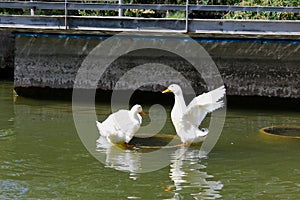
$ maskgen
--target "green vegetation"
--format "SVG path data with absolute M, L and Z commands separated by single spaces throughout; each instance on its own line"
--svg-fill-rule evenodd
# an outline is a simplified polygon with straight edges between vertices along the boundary
M 16 9 L 4 8 L 0 8 L 0 14 L 3 15 L 14 15 L 12 14 L 17 15 L 26 15 L 30 14 L 30 13 L 29 9 Z
M 300 20 L 300 13 L 282 12 L 214 12 L 206 12 L 194 11 L 189 13 L 189 18 L 212 19 L 258 19 L 281 20 Z M 189 3 L 191 4 L 214 5 L 226 5 L 249 6 L 300 6 L 300 0 L 232 0 L 190 0 Z M 144 17 L 148 18 L 150 17 L 173 18 L 185 18 L 185 11 L 178 11 L 170 10 L 166 11 L 137 9 L 128 9 L 123 11 L 123 15 L 131 17 Z M 104 11 L 106 10 L 80 10 L 76 11 L 68 11 L 68 15 L 83 16 L 118 16 L 118 10 Z M 128 4 L 178 4 L 185 5 L 186 0 L 123 0 L 123 3 Z M 30 9 L 16 9 L 0 8 L 0 14 L 30 15 Z M 64 15 L 64 10 L 35 10 L 35 15 Z M 90 3 L 94 1 L 89 0 L 82 0 L 81 2 L 86 3 Z M 110 1 L 110 3 L 116 3 L 119 1 Z
M 299 20 L 300 18 L 300 13 L 282 12 L 227 12 L 223 17 L 223 18 L 228 19 L 260 19 L 279 20 Z M 245 6 L 296 6 L 300 6 L 300 1 L 298 0 L 283 0 L 285 1 L 279 0 L 244 0 L 239 2 L 234 4 L 234 5 Z

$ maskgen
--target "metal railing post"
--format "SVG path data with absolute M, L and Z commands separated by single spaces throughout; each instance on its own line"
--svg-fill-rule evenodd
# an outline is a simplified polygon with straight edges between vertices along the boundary
M 189 23 L 188 25 L 189 21 L 189 0 L 186 0 L 186 9 L 185 24 L 185 32 L 188 33 L 189 29 Z
M 118 9 L 118 15 L 119 17 L 123 16 L 123 9 L 119 8 L 121 9 Z M 121 5 L 123 4 L 123 0 L 118 0 L 118 4 Z
M 67 7 L 67 0 L 65 0 L 65 30 L 69 29 L 68 28 L 67 21 L 67 14 L 68 16 Z
M 34 16 L 34 9 L 32 8 L 31 7 L 30 12 L 31 16 Z M 30 2 L 33 2 L 33 0 L 30 0 Z

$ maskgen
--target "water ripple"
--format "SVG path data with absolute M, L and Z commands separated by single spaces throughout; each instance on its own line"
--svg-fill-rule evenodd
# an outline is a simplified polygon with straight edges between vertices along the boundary
M 24 181 L 8 180 L 0 180 L 0 191 L 1 191 L 0 195 L 0 199 L 22 199 L 23 196 L 24 198 L 24 194 L 29 190 L 25 182 Z
M 15 135 L 15 131 L 11 129 L 0 129 L 0 138 L 2 138 L 10 136 Z

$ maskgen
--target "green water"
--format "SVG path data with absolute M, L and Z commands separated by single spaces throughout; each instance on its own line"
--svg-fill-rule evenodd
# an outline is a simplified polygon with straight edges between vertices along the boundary
M 188 149 L 181 159 L 174 159 L 175 155 L 185 149 L 178 148 L 170 151 L 172 164 L 157 171 L 139 174 L 120 171 L 139 164 L 132 158 L 137 153 L 133 151 L 126 151 L 124 157 L 118 156 L 113 159 L 124 159 L 129 162 L 129 166 L 111 162 L 101 163 L 88 153 L 78 136 L 73 122 L 71 102 L 31 100 L 19 97 L 13 102 L 11 82 L 0 82 L 0 199 L 161 199 L 296 199 L 300 199 L 300 139 L 280 139 L 269 136 L 265 136 L 258 132 L 259 128 L 272 125 L 300 125 L 300 111 L 237 109 L 228 109 L 224 128 L 221 137 L 212 152 L 204 159 L 197 159 L 198 147 Z M 99 120 L 103 119 L 110 113 L 109 105 L 97 104 L 96 107 Z M 173 128 L 168 118 L 164 132 L 173 133 Z

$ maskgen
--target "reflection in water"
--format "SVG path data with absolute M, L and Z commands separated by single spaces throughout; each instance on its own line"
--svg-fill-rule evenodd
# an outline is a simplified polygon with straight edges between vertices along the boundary
M 11 129 L 0 129 L 0 139 L 14 135 L 16 133 Z
M 187 190 L 192 197 L 196 199 L 214 199 L 221 198 L 219 191 L 223 188 L 223 184 L 219 181 L 207 180 L 214 177 L 213 176 L 202 170 L 207 166 L 200 164 L 199 155 L 199 149 L 188 149 L 188 147 L 181 147 L 175 151 L 172 157 L 170 168 L 170 177 L 174 183 L 174 199 L 179 199 L 184 196 L 188 192 L 184 191 Z
M 219 181 L 208 180 L 214 177 L 203 170 L 207 167 L 200 163 L 199 154 L 199 147 L 196 149 L 184 147 L 179 148 L 174 148 L 171 154 L 170 177 L 174 185 L 166 189 L 166 192 L 174 191 L 174 195 L 172 199 L 180 199 L 188 195 L 196 199 L 214 199 L 221 198 L 220 191 L 223 187 L 223 184 Z M 124 150 L 108 142 L 104 137 L 100 137 L 97 141 L 97 151 L 102 154 L 105 154 L 105 166 L 108 168 L 112 168 L 116 170 L 128 172 L 130 173 L 130 179 L 136 180 L 138 177 L 136 172 L 140 172 L 142 167 L 141 162 L 143 155 L 143 151 Z
M 105 154 L 106 158 L 105 159 L 105 166 L 108 168 L 112 168 L 121 171 L 129 172 L 130 174 L 130 178 L 135 179 L 137 178 L 137 174 L 135 172 L 139 171 L 141 168 L 141 153 L 131 150 L 124 150 L 108 142 L 105 137 L 100 137 L 97 141 L 97 151 L 102 154 Z

